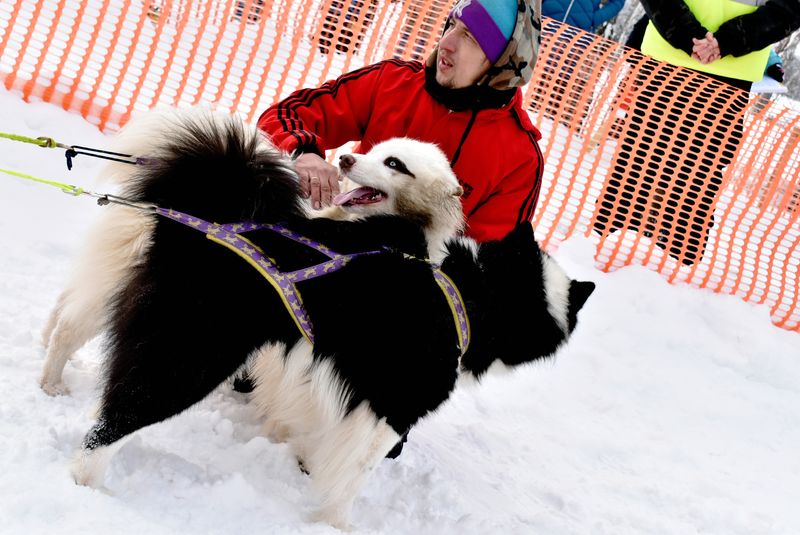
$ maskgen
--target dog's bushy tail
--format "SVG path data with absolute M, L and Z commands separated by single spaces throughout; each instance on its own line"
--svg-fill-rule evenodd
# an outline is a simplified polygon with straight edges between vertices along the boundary
M 150 144 L 152 148 L 149 154 L 136 154 L 145 160 L 124 186 L 123 195 L 138 201 L 152 203 L 165 208 L 171 208 L 213 222 L 224 223 L 251 220 L 263 222 L 282 221 L 302 213 L 298 182 L 289 157 L 277 149 L 254 127 L 247 125 L 238 117 L 203 111 L 174 113 L 155 123 Z

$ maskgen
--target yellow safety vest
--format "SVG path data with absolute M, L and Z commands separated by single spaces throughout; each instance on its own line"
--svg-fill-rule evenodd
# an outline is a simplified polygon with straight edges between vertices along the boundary
M 646 30 L 642 45 L 642 52 L 659 60 L 708 73 L 741 80 L 756 81 L 762 78 L 769 58 L 770 46 L 740 57 L 726 56 L 709 64 L 705 65 L 695 60 L 684 52 L 671 46 L 658 32 L 651 21 Z M 739 16 L 751 13 L 766 2 L 760 0 L 672 0 L 676 1 L 684 1 L 699 22 L 713 33 L 726 21 Z

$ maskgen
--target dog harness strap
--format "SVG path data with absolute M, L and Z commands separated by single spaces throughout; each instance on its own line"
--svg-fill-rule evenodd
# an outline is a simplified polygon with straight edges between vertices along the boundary
M 447 300 L 454 318 L 460 344 L 460 348 L 462 356 L 466 353 L 470 340 L 470 326 L 468 317 L 464 303 L 459 291 L 451 279 L 437 267 L 433 267 L 433 274 L 436 281 L 442 290 Z
M 155 213 L 204 233 L 208 239 L 226 247 L 248 262 L 275 288 L 300 331 L 310 343 L 314 344 L 313 327 L 303 305 L 301 294 L 295 286 L 295 282 L 300 282 L 335 272 L 357 257 L 381 253 L 386 251 L 378 250 L 342 255 L 315 241 L 298 234 L 282 225 L 250 222 L 243 222 L 219 225 L 175 210 L 156 207 Z M 256 245 L 240 234 L 261 229 L 267 229 L 314 249 L 331 259 L 307 268 L 284 273 L 279 270 L 275 261 L 269 257 Z M 470 326 L 463 300 L 453 281 L 436 266 L 431 265 L 434 278 L 442 290 L 452 312 L 462 355 L 466 352 L 470 341 Z M 418 259 L 410 255 L 404 255 L 408 258 Z
M 373 251 L 363 252 L 344 255 L 338 255 L 334 257 L 329 261 L 325 262 L 306 268 L 299 269 L 295 271 L 283 273 L 284 276 L 295 282 L 303 281 L 332 273 L 343 267 L 353 259 L 360 256 L 376 254 L 383 252 L 382 250 L 375 250 Z
M 307 246 L 314 249 L 328 257 L 334 259 L 342 255 L 332 250 L 326 246 L 316 241 L 301 235 L 295 232 L 281 224 L 263 224 L 262 226 L 296 242 Z
M 252 222 L 240 222 L 238 223 L 234 223 L 218 225 L 213 225 L 213 226 L 226 231 L 234 233 L 240 233 L 252 231 L 261 229 L 267 226 L 264 224 Z M 189 217 L 185 214 L 182 215 Z
M 291 278 L 277 269 L 275 261 L 264 254 L 260 248 L 242 236 L 237 232 L 246 232 L 266 228 L 264 224 L 249 222 L 221 225 L 214 224 L 178 211 L 157 207 L 155 213 L 195 229 L 204 233 L 208 239 L 224 246 L 234 252 L 246 261 L 265 277 L 277 292 L 301 333 L 312 345 L 314 341 L 313 327 L 302 303 L 302 298 Z
M 260 248 L 242 236 L 224 231 L 220 231 L 217 235 L 207 234 L 207 238 L 226 247 L 244 259 L 260 273 L 276 290 L 295 323 L 305 338 L 313 345 L 314 341 L 313 326 L 305 310 L 300 292 L 296 288 L 293 280 L 278 270 L 273 261 L 263 254 Z
M 339 253 L 316 241 L 301 235 L 281 224 L 275 224 L 248 222 L 236 223 L 217 225 L 221 229 L 236 233 L 248 232 L 253 230 L 268 229 L 296 242 L 307 246 L 314 249 L 324 255 L 333 259 L 339 257 Z
M 236 234 L 263 229 L 268 229 L 296 242 L 311 248 L 330 258 L 331 260 L 290 272 L 281 272 L 275 266 L 276 262 L 271 259 L 272 267 L 269 273 L 274 277 L 281 277 L 293 283 L 311 279 L 337 271 L 353 259 L 359 256 L 374 254 L 383 252 L 379 250 L 342 255 L 338 253 L 321 243 L 299 234 L 281 224 L 274 224 L 247 222 L 242 222 L 233 224 L 215 225 L 210 228 L 218 228 Z M 263 253 L 258 247 L 248 241 L 252 247 Z
M 208 239 L 226 247 L 241 257 L 265 277 L 277 292 L 300 331 L 310 343 L 314 344 L 313 326 L 303 304 L 301 295 L 294 283 L 296 283 L 334 272 L 359 256 L 374 254 L 382 251 L 371 251 L 346 255 L 342 255 L 315 241 L 298 234 L 282 225 L 251 222 L 230 223 L 219 225 L 175 210 L 158 207 L 156 213 L 204 233 Z M 240 234 L 260 229 L 267 229 L 314 249 L 332 259 L 313 266 L 286 273 L 280 271 L 275 260 L 269 257 L 256 245 Z

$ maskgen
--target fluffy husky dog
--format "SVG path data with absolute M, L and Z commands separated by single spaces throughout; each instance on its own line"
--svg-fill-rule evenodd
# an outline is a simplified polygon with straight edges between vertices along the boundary
M 114 298 L 110 313 L 99 417 L 88 432 L 72 469 L 77 483 L 101 487 L 108 460 L 121 440 L 139 429 L 174 416 L 200 401 L 254 356 L 255 396 L 273 436 L 287 441 L 308 471 L 321 501 L 317 518 L 340 528 L 348 526 L 351 506 L 372 469 L 415 422 L 447 401 L 460 375 L 479 378 L 496 365 L 511 367 L 551 356 L 571 336 L 579 312 L 595 284 L 571 280 L 537 245 L 530 224 L 521 224 L 502 240 L 479 245 L 463 237 L 448 242 L 439 273 L 424 259 L 427 243 L 418 225 L 399 216 L 372 216 L 356 222 L 309 218 L 300 200 L 296 177 L 284 158 L 234 121 L 226 125 L 193 122 L 179 125 L 153 165 L 141 169 L 124 195 L 213 222 L 284 222 L 285 228 L 343 254 L 358 253 L 339 269 L 295 284 L 313 331 L 313 344 L 300 332 L 281 295 L 255 267 L 227 248 L 211 229 L 207 234 L 168 218 L 152 215 L 151 243 Z M 281 271 L 307 270 L 309 265 L 329 260 L 322 252 L 266 228 L 243 232 L 249 247 L 260 247 Z M 445 291 L 438 281 L 442 275 L 455 284 Z
M 434 145 L 406 138 L 397 138 L 377 144 L 366 154 L 347 154 L 340 157 L 340 172 L 358 187 L 336 197 L 334 207 L 322 213 L 326 218 L 355 219 L 371 215 L 390 214 L 403 216 L 423 228 L 428 245 L 428 257 L 437 263 L 443 258 L 445 241 L 463 230 L 464 222 L 460 199 L 463 191 L 450 167 L 446 156 Z M 132 269 L 141 261 L 150 245 L 154 222 L 152 217 L 125 206 L 112 205 L 107 207 L 90 234 L 68 284 L 57 300 L 42 335 L 46 356 L 40 383 L 44 391 L 52 395 L 63 394 L 68 391 L 62 380 L 64 366 L 74 352 L 103 330 L 108 318 L 108 305 L 115 291 L 123 286 Z M 159 148 L 174 131 L 175 126 L 189 119 L 223 123 L 230 118 L 219 113 L 174 111 L 147 114 L 129 124 L 115 140 L 114 151 L 146 156 L 159 155 Z M 124 186 L 137 179 L 137 170 L 131 165 L 114 164 L 108 169 L 114 181 Z

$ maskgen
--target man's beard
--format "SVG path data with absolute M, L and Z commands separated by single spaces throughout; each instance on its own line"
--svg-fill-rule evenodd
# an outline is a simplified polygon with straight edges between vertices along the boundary
M 453 78 L 448 78 L 442 79 L 442 74 L 441 76 L 437 69 L 436 80 L 438 84 L 444 88 L 451 89 L 456 89 L 455 84 Z
M 470 109 L 474 110 L 492 108 L 500 108 L 509 102 L 516 92 L 517 88 L 501 91 L 495 90 L 486 86 L 473 85 L 462 88 L 453 88 L 439 82 L 439 75 L 435 66 L 430 65 L 425 68 L 425 89 L 433 98 L 453 111 L 460 111 Z M 444 82 L 452 86 L 452 80 Z

